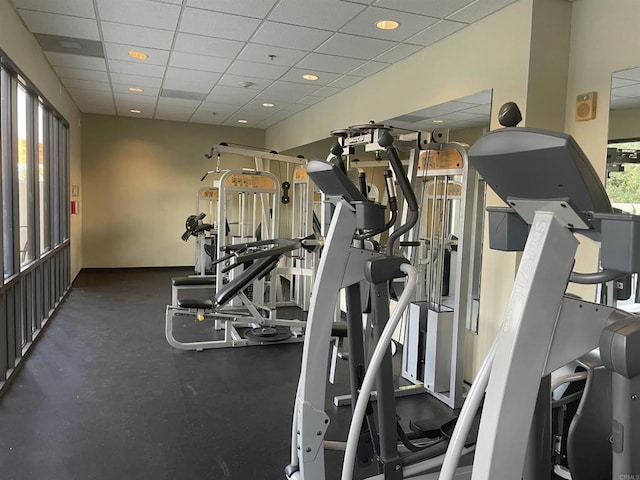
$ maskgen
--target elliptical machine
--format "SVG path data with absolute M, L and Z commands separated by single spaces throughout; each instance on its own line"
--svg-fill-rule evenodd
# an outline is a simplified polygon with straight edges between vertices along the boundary
M 396 416 L 388 404 L 378 404 L 379 433 L 371 435 L 380 442 L 374 455 L 384 468 L 375 480 L 394 480 L 402 478 L 496 480 L 524 478 L 534 480 L 551 479 L 551 441 L 548 423 L 552 371 L 599 348 L 602 363 L 612 373 L 611 478 L 634 478 L 640 471 L 640 336 L 640 319 L 630 313 L 565 294 L 568 282 L 597 284 L 640 271 L 640 216 L 614 213 L 605 191 L 590 162 L 570 135 L 525 128 L 514 128 L 522 117 L 510 104 L 500 112 L 505 128 L 488 133 L 471 147 L 468 159 L 508 207 L 490 210 L 490 248 L 523 253 L 502 327 L 470 390 L 445 455 L 409 465 L 402 457 L 389 455 L 397 439 L 388 417 Z M 325 480 L 323 442 L 329 420 L 324 410 L 324 381 L 326 353 L 332 318 L 312 306 L 293 418 L 291 463 L 285 471 L 288 478 L 299 480 Z M 318 166 L 318 176 L 333 173 L 332 182 L 313 181 L 334 195 L 336 208 L 314 292 L 324 304 L 335 304 L 338 287 L 354 288 L 350 281 L 366 278 L 374 280 L 368 272 L 376 272 L 372 253 L 366 260 L 367 273 L 360 275 L 354 259 L 366 255 L 351 247 L 356 224 L 356 194 L 331 168 Z M 389 373 L 380 367 L 391 338 L 386 333 L 400 317 L 395 313 L 405 306 L 401 297 L 377 345 L 367 373 L 356 372 L 355 378 L 362 379 L 345 453 L 341 480 L 350 480 L 360 446 L 363 419 L 370 416 L 369 394 L 375 378 Z M 601 243 L 601 271 L 585 274 L 572 272 L 577 244 L 576 233 Z M 474 464 L 455 470 L 460 456 L 466 453 L 465 439 L 484 400 Z M 359 301 L 356 295 L 347 296 L 348 302 Z M 411 277 L 410 269 L 401 264 L 400 268 Z M 423 474 L 441 467 L 440 473 Z

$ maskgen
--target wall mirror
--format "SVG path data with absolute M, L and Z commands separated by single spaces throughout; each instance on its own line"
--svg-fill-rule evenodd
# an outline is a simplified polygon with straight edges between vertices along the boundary
M 614 207 L 631 214 L 640 215 L 640 166 L 638 154 L 640 153 L 640 66 L 612 73 L 607 154 L 605 188 Z M 635 312 L 640 312 L 640 291 L 638 291 L 638 275 L 636 273 L 624 282 L 620 282 L 616 291 L 617 304 Z

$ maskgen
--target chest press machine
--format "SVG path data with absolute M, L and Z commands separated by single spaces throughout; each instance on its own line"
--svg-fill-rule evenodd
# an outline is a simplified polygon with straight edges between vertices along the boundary
M 388 428 L 395 411 L 379 401 L 374 443 L 380 445 L 375 455 L 382 472 L 370 479 L 383 480 L 418 478 L 425 480 L 470 479 L 475 480 L 550 479 L 552 442 L 548 425 L 551 406 L 551 372 L 598 349 L 601 361 L 611 373 L 612 421 L 609 442 L 604 442 L 612 459 L 611 479 L 634 478 L 640 474 L 640 340 L 640 319 L 632 314 L 565 294 L 568 282 L 591 284 L 606 282 L 640 270 L 640 216 L 614 213 L 603 186 L 589 161 L 572 138 L 564 134 L 525 128 L 506 128 L 485 134 L 469 151 L 469 159 L 477 171 L 509 207 L 489 211 L 490 248 L 523 252 L 502 327 L 468 394 L 445 455 L 414 463 L 397 453 L 395 430 Z M 324 381 L 331 316 L 323 316 L 312 303 L 293 418 L 291 463 L 284 471 L 290 480 L 325 480 L 323 438 L 330 420 L 324 410 Z M 354 279 L 356 251 L 351 247 L 356 215 L 348 186 L 338 193 L 339 180 L 333 180 L 336 208 L 324 251 L 339 255 L 335 271 L 328 268 L 329 255 L 324 255 L 314 289 L 314 300 L 335 301 L 337 285 L 345 286 Z M 378 377 L 378 396 L 388 372 L 372 361 L 362 379 L 345 452 L 342 480 L 351 480 L 355 460 L 360 454 L 363 419 L 372 417 L 367 405 L 374 378 Z M 601 271 L 585 274 L 572 272 L 578 242 L 576 233 L 600 243 Z M 456 469 L 461 454 L 470 453 L 464 444 L 482 402 L 484 402 L 473 466 Z M 380 335 L 373 359 L 387 352 L 391 336 Z M 401 319 L 395 310 L 384 332 Z M 592 452 L 586 451 L 578 461 L 588 462 Z M 397 312 L 406 306 L 400 298 Z M 439 473 L 425 473 L 443 466 Z M 323 181 L 315 181 L 324 191 Z M 411 276 L 409 267 L 401 270 Z

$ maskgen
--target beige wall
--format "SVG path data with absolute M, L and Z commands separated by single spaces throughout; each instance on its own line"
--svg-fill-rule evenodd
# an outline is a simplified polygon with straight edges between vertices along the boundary
M 611 76 L 614 71 L 640 66 L 640 56 L 637 49 L 640 44 L 640 31 L 637 26 L 637 20 L 640 16 L 640 3 L 635 0 L 580 0 L 573 3 L 571 31 L 571 53 L 570 57 L 566 105 L 565 131 L 573 136 L 590 159 L 598 173 L 604 178 L 606 158 L 606 146 L 608 137 L 609 107 Z M 597 116 L 593 121 L 575 122 L 575 105 L 577 94 L 594 91 L 598 93 Z M 580 271 L 592 271 L 597 265 L 597 248 L 586 240 L 581 246 L 577 258 L 576 269 Z
M 264 144 L 264 132 L 259 130 L 87 114 L 83 116 L 83 139 L 82 146 L 83 168 L 83 251 L 84 267 L 121 267 L 193 265 L 195 256 L 195 238 L 184 244 L 180 237 L 184 230 L 184 221 L 188 215 L 195 214 L 198 188 L 211 185 L 216 176 L 211 174 L 204 183 L 199 180 L 208 170 L 215 170 L 216 156 L 209 160 L 204 157 L 213 145 L 223 142 L 260 146 Z M 254 167 L 253 159 L 224 154 L 221 159 L 221 169 Z
M 31 33 L 27 31 L 18 15 L 10 4 L 8 0 L 0 0 L 0 47 L 44 96 L 63 116 L 70 123 L 70 136 L 71 184 L 81 184 L 81 167 L 80 148 L 81 142 L 80 113 L 44 56 L 39 46 Z M 82 215 L 72 215 L 70 236 L 71 244 L 71 269 L 73 279 L 82 268 Z

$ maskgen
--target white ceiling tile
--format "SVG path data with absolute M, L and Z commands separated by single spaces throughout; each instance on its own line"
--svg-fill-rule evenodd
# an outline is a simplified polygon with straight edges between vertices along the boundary
M 268 124 L 272 125 L 285 119 L 309 107 L 306 105 L 297 103 L 289 106 L 281 111 L 276 113 L 272 116 L 261 122 L 260 125 Z
M 20 13 L 28 29 L 32 32 L 86 39 L 93 40 L 100 40 L 97 21 L 93 19 L 73 17 L 69 16 L 25 10 L 21 10 Z
M 106 71 L 106 64 L 104 58 L 87 56 L 53 52 L 43 52 L 51 64 L 51 65 L 57 67 L 65 67 L 78 68 L 92 70 Z
M 189 119 L 202 102 L 159 97 L 154 118 L 165 119 L 169 119 L 185 121 Z
M 491 90 L 487 90 L 457 99 L 457 100 L 461 102 L 474 104 L 479 105 L 490 105 L 492 100 L 492 94 Z
M 462 110 L 469 107 L 469 104 L 456 101 L 452 101 L 422 109 L 421 109 L 410 114 L 412 115 L 425 118 L 433 118 Z
M 277 81 L 258 95 L 257 98 L 272 102 L 285 101 L 290 103 L 294 103 L 318 90 L 318 85 L 311 85 L 281 81 Z
M 76 16 L 76 17 L 95 18 L 95 12 L 92 0 L 13 0 L 14 6 L 18 9 L 34 10 L 44 12 Z
M 331 36 L 333 32 L 268 21 L 265 21 L 251 38 L 251 42 L 261 44 L 277 46 L 287 48 L 294 46 L 298 49 L 306 51 L 312 51 Z
M 75 101 L 80 101 L 100 103 L 109 103 L 113 104 L 113 94 L 109 91 L 98 91 L 83 89 L 69 88 L 68 91 L 69 93 Z
M 485 105 L 480 105 L 463 110 L 463 112 L 481 115 L 489 116 L 491 111 L 491 107 L 490 103 Z
M 109 83 L 92 81 L 83 80 L 77 79 L 65 79 L 64 82 L 65 87 L 70 88 L 84 89 L 88 90 L 105 91 L 111 92 L 111 87 Z
M 148 47 L 143 48 L 141 51 L 149 56 L 144 60 L 133 59 L 129 54 L 129 51 L 135 50 L 138 48 L 132 45 L 111 43 L 104 42 L 105 50 L 105 56 L 109 59 L 131 62 L 147 65 L 157 65 L 166 66 L 168 61 L 169 54 L 168 50 L 153 49 Z
M 340 88 L 347 88 L 364 79 L 363 77 L 344 75 L 329 84 L 329 86 Z
M 610 105 L 610 109 L 621 109 L 636 108 L 640 107 L 640 99 L 636 98 L 618 97 L 612 95 Z
M 118 115 L 121 116 L 136 118 L 142 119 L 144 118 L 149 119 L 153 119 L 153 109 L 145 110 L 140 113 L 134 113 L 130 112 L 128 107 L 122 106 L 117 105 L 116 107 Z
M 240 87 L 242 82 L 251 82 L 253 85 L 241 88 L 246 88 L 256 90 L 262 90 L 264 89 L 273 83 L 273 79 L 268 79 L 258 78 L 241 75 L 224 74 L 217 84 L 221 85 L 235 87 Z
M 517 0 L 476 0 L 476 1 L 463 8 L 457 12 L 447 17 L 449 19 L 469 23 L 474 22 L 501 9 L 506 6 L 516 1 Z
M 330 30 L 337 30 L 352 19 L 356 15 L 366 7 L 361 5 L 348 3 L 337 0 L 281 0 L 269 16 L 269 20 L 277 21 L 290 24 Z
M 395 10 L 440 18 L 443 18 L 473 2 L 475 0 L 448 0 L 444 1 L 440 0 L 377 0 L 374 6 L 384 7 Z
M 417 45 L 399 44 L 382 54 L 374 58 L 377 61 L 389 63 L 394 63 L 399 61 L 413 54 L 422 49 L 422 47 Z
M 181 5 L 183 4 L 183 0 L 152 0 L 150 1 L 165 3 L 169 3 L 177 5 Z
M 352 75 L 366 77 L 370 76 L 382 70 L 391 64 L 380 62 L 374 61 L 370 61 L 357 68 L 347 73 Z
M 260 20 L 251 18 L 192 8 L 186 8 L 183 13 L 182 19 L 180 25 L 180 31 L 182 32 L 228 39 L 235 40 L 248 40 L 260 24 Z
M 223 73 L 231 63 L 231 59 L 216 57 L 180 52 L 174 52 L 171 56 L 170 65 L 172 67 Z
M 232 113 L 215 112 L 215 116 L 212 112 L 199 109 L 191 116 L 189 121 L 193 123 L 219 124 L 223 123 Z
M 244 119 L 254 124 L 271 116 L 276 112 L 260 111 L 253 109 L 248 110 L 243 108 L 234 113 L 228 118 L 232 120 L 235 119 Z
M 164 109 L 156 112 L 153 118 L 157 120 L 162 120 L 182 122 L 188 122 L 192 116 L 192 112 L 177 111 L 169 109 Z
M 303 69 L 307 69 L 311 71 L 316 71 L 338 73 L 347 73 L 358 67 L 364 65 L 365 61 L 356 59 L 317 53 L 311 53 L 295 66 L 298 68 Z
M 253 62 L 259 62 L 284 66 L 293 66 L 309 53 L 304 51 L 252 43 L 248 43 L 236 59 Z M 275 57 L 270 58 L 270 54 Z
M 103 21 L 101 24 L 103 36 L 105 42 L 117 43 L 169 50 L 173 43 L 174 32 L 170 31 L 130 25 L 127 25 Z
M 194 7 L 221 12 L 258 18 L 263 18 L 274 6 L 277 0 L 216 0 L 213 2 L 210 0 L 187 0 L 187 6 Z
M 107 115 L 116 115 L 116 110 L 113 106 L 97 104 L 92 104 L 89 102 L 82 102 L 78 103 L 78 107 L 82 113 L 87 113 Z
M 233 40 L 223 39 L 184 33 L 178 33 L 175 43 L 174 51 L 179 52 L 183 52 L 225 58 L 235 58 L 244 46 L 245 42 Z
M 134 105 L 129 108 L 135 108 L 136 105 L 147 108 L 151 106 L 151 107 L 155 107 L 158 98 L 154 97 L 143 96 L 131 93 L 114 93 L 114 98 L 118 106 L 123 105 L 129 106 Z
M 334 87 L 326 86 L 312 93 L 315 96 L 328 97 L 333 95 L 341 91 L 343 89 Z
M 306 84 L 309 85 L 327 85 L 341 77 L 342 75 L 338 73 L 320 72 L 313 72 L 318 76 L 318 80 L 313 81 L 305 80 L 302 76 L 311 72 L 307 69 L 303 69 L 293 68 L 280 78 L 280 80 Z
M 638 68 L 634 68 L 616 72 L 613 73 L 613 78 L 629 79 L 630 80 L 640 81 L 640 67 L 636 67 Z
M 395 46 L 395 42 L 340 33 L 337 33 L 328 40 L 317 49 L 317 52 L 334 55 L 362 59 L 367 60 L 375 57 Z
M 612 79 L 611 88 L 614 89 L 635 84 L 636 82 L 635 80 L 631 80 L 629 79 L 612 77 Z
M 225 86 L 216 86 L 207 97 L 205 101 L 206 103 L 216 102 L 222 104 L 232 104 L 241 103 L 243 104 L 254 98 L 258 93 L 258 91 L 249 89 Z
M 228 68 L 228 73 L 236 75 L 245 75 L 258 78 L 272 79 L 276 79 L 283 75 L 289 68 L 284 66 L 249 62 L 237 60 Z
M 209 93 L 221 76 L 219 73 L 190 70 L 179 68 L 169 67 L 164 79 L 163 88 L 177 90 L 202 93 Z
M 613 89 L 613 95 L 621 97 L 640 97 L 640 83 L 635 84 L 617 88 Z
M 228 114 L 229 115 L 237 111 L 239 107 L 237 105 L 233 105 L 225 104 L 217 102 L 213 102 L 209 100 L 205 100 L 198 108 L 196 112 L 198 114 L 203 114 L 221 116 L 224 114 Z
M 154 2 L 147 0 L 97 0 L 98 13 L 101 20 L 169 30 L 175 30 L 181 10 L 180 6 L 163 3 Z
M 113 84 L 120 84 L 135 87 L 144 87 L 159 88 L 162 83 L 162 78 L 123 74 L 111 72 L 110 74 L 111 80 Z
M 242 107 L 241 111 L 250 112 L 256 112 L 261 113 L 263 112 L 269 115 L 272 115 L 277 112 L 282 110 L 292 104 L 292 102 L 283 101 L 273 102 L 269 102 L 275 105 L 272 107 L 266 107 L 262 104 L 267 102 L 265 99 L 257 98 L 248 102 Z
M 109 80 L 108 76 L 106 71 L 90 70 L 81 69 L 77 68 L 63 67 L 54 67 L 59 76 L 63 79 L 74 79 L 91 81 L 98 82 L 108 82 Z
M 159 65 L 153 65 L 144 63 L 141 61 L 134 62 L 114 60 L 109 59 L 107 63 L 110 72 L 153 77 L 163 77 L 165 70 L 165 66 Z
M 414 35 L 423 29 L 437 21 L 437 19 L 403 12 L 393 11 L 386 9 L 373 7 L 369 7 L 339 30 L 340 32 L 376 38 L 385 40 L 402 41 Z M 376 27 L 377 21 L 391 19 L 396 21 L 400 24 L 398 28 L 391 30 L 382 30 Z
M 112 88 L 113 92 L 118 93 L 133 93 L 137 95 L 156 97 L 159 95 L 160 89 L 156 87 L 147 87 L 149 86 L 141 87 L 140 85 L 130 84 L 121 84 L 113 83 Z M 136 93 L 129 90 L 130 86 L 131 87 L 143 88 L 143 92 L 138 92 Z
M 471 113 L 467 113 L 466 111 L 457 111 L 439 117 L 445 120 L 449 119 L 450 120 L 475 120 L 479 117 L 484 117 L 484 115 L 479 115 Z
M 467 26 L 466 23 L 455 22 L 447 20 L 441 20 L 405 41 L 409 43 L 420 45 L 424 47 L 432 44 L 454 33 Z
M 312 105 L 324 100 L 325 97 L 322 97 L 309 95 L 301 99 L 296 102 L 297 103 L 305 105 Z

